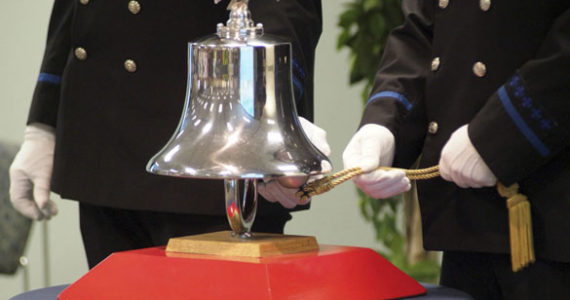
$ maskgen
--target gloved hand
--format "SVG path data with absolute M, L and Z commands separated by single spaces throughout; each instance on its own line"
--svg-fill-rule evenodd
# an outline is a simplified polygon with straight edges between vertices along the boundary
M 345 169 L 360 167 L 365 173 L 352 178 L 355 185 L 368 195 L 374 198 L 387 198 L 409 190 L 411 187 L 410 181 L 402 170 L 380 170 L 372 171 L 381 166 L 391 166 L 393 160 L 395 148 L 395 139 L 393 135 L 386 127 L 375 124 L 366 124 L 358 130 L 349 142 L 343 153 L 343 161 Z
M 49 126 L 37 123 L 26 126 L 25 132 L 24 141 L 20 149 L 10 167 L 9 173 L 10 177 L 10 198 L 14 208 L 26 217 L 36 220 L 48 219 L 57 214 L 58 210 L 56 204 L 49 198 L 50 194 L 50 183 L 52 171 L 55 140 L 54 129 Z
M 453 133 L 442 150 L 439 163 L 440 174 L 443 179 L 456 183 L 459 187 L 466 188 L 477 188 L 494 186 L 497 182 L 497 179 L 474 147 L 469 138 L 468 133 L 468 125 L 464 125 Z
M 307 204 L 310 200 L 305 203 L 300 203 L 300 199 L 295 195 L 298 190 L 298 187 L 290 188 L 292 187 L 287 187 L 281 184 L 279 179 L 271 180 L 267 182 L 258 182 L 258 192 L 266 199 L 271 202 L 278 202 L 283 206 L 287 208 L 292 208 L 300 204 Z M 329 156 L 331 152 L 326 136 L 327 135 L 326 131 L 315 125 L 302 117 L 299 118 L 303 130 L 309 139 L 321 152 L 327 156 Z M 322 168 L 323 172 L 329 172 L 333 169 L 328 161 L 322 161 Z M 323 176 L 316 175 L 308 178 L 309 182 Z

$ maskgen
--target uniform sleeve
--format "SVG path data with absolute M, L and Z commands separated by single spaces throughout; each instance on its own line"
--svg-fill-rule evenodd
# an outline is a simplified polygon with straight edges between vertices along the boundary
M 369 99 L 365 107 L 360 126 L 371 123 L 386 126 L 394 135 L 396 139 L 396 148 L 394 166 L 409 167 L 420 154 L 427 126 L 423 106 L 426 77 L 428 73 L 431 59 L 431 48 L 433 24 L 433 1 L 413 0 L 408 1 L 404 0 L 402 6 L 405 19 L 404 24 L 394 29 L 389 36 L 386 45 Z
M 483 108 L 470 123 L 469 128 L 470 139 L 480 154 L 501 182 L 510 184 L 524 178 L 550 161 L 563 151 L 568 151 L 570 140 L 569 128 L 570 120 L 570 10 L 566 10 L 552 22 L 552 26 L 546 38 L 539 49 L 535 58 L 527 62 L 518 69 L 515 74 L 492 95 Z
M 37 122 L 56 127 L 57 113 L 59 101 L 61 78 L 70 49 L 71 34 L 70 29 L 73 6 L 74 2 L 71 0 L 55 0 L 50 20 L 46 46 L 38 80 L 35 88 L 29 113 L 27 122 L 28 124 Z
M 293 70 L 293 82 L 297 111 L 299 115 L 313 122 L 313 115 L 314 105 L 313 101 L 314 69 L 315 50 L 322 31 L 322 9 L 320 0 L 289 0 L 285 1 L 251 1 L 250 5 L 253 21 L 264 23 L 264 29 L 266 33 L 282 37 L 292 42 L 293 56 L 292 68 Z

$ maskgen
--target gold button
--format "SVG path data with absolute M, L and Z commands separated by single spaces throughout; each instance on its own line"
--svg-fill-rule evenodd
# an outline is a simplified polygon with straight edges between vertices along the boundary
M 436 57 L 432 60 L 431 65 L 431 71 L 437 71 L 439 69 L 440 63 L 440 59 L 439 57 Z
M 480 0 L 480 6 L 481 10 L 486 11 L 488 11 L 490 8 L 491 4 L 491 0 Z
M 138 14 L 140 12 L 141 8 L 140 3 L 137 1 L 129 1 L 128 6 L 129 11 L 133 14 Z
M 439 3 L 438 4 L 440 8 L 444 9 L 448 6 L 449 2 L 449 0 L 439 0 Z
M 430 121 L 428 128 L 428 132 L 431 134 L 436 134 L 438 130 L 438 123 L 433 121 L 431 123 Z
M 137 66 L 135 62 L 131 59 L 126 59 L 124 63 L 124 67 L 127 71 L 132 73 L 137 71 Z
M 85 49 L 81 47 L 76 47 L 74 51 L 75 57 L 79 60 L 83 61 L 87 59 L 87 53 Z
M 486 65 L 481 62 L 476 62 L 473 66 L 473 73 L 478 77 L 484 77 L 486 74 Z
M 84 5 L 86 5 L 91 1 L 89 0 L 79 0 L 80 3 Z

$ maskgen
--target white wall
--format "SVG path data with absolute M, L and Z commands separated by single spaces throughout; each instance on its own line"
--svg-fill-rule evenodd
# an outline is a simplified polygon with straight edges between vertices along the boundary
M 1 0 L 0 5 L 0 139 L 20 144 L 31 98 L 43 52 L 49 16 L 53 1 L 23 0 Z M 318 48 L 316 64 L 316 123 L 328 131 L 329 141 L 333 150 L 331 158 L 336 171 L 342 169 L 341 155 L 360 118 L 360 88 L 348 87 L 348 64 L 346 52 L 337 52 L 336 47 L 336 19 L 342 8 L 342 4 L 347 0 L 323 0 L 324 10 L 324 33 Z M 336 244 L 369 247 L 376 247 L 371 225 L 365 224 L 359 214 L 356 193 L 351 183 L 344 184 L 325 194 L 314 198 L 311 210 L 294 214 L 294 219 L 286 226 L 286 232 L 292 234 L 315 235 L 321 244 Z M 87 271 L 79 230 L 77 207 L 75 202 L 56 199 L 61 212 L 58 216 L 48 222 L 50 263 L 51 267 L 49 271 L 50 285 L 70 283 Z M 42 249 L 42 222 L 34 226 L 26 254 L 30 259 L 29 269 L 31 289 L 42 288 L 44 284 Z M 21 271 L 14 276 L 0 275 L 0 300 L 4 300 L 23 291 L 23 275 Z

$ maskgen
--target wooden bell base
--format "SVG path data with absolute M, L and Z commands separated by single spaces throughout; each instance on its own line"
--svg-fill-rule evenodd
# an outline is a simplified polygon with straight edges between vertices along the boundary
M 426 289 L 374 251 L 364 248 L 320 245 L 320 250 L 255 258 L 166 252 L 164 247 L 157 247 L 114 253 L 107 258 L 58 295 L 58 300 L 89 300 L 93 299 L 120 300 L 128 299 L 147 300 L 166 299 L 170 300 L 203 299 L 268 299 L 272 300 L 289 299 L 331 300 L 342 299 L 391 299 L 426 294 Z
M 231 231 L 222 231 L 210 233 L 182 237 L 170 238 L 165 251 L 171 252 L 214 255 L 238 257 L 264 257 L 302 252 L 318 250 L 318 245 L 315 237 L 309 236 L 303 236 L 285 235 L 266 233 L 255 233 L 249 238 L 233 237 Z

